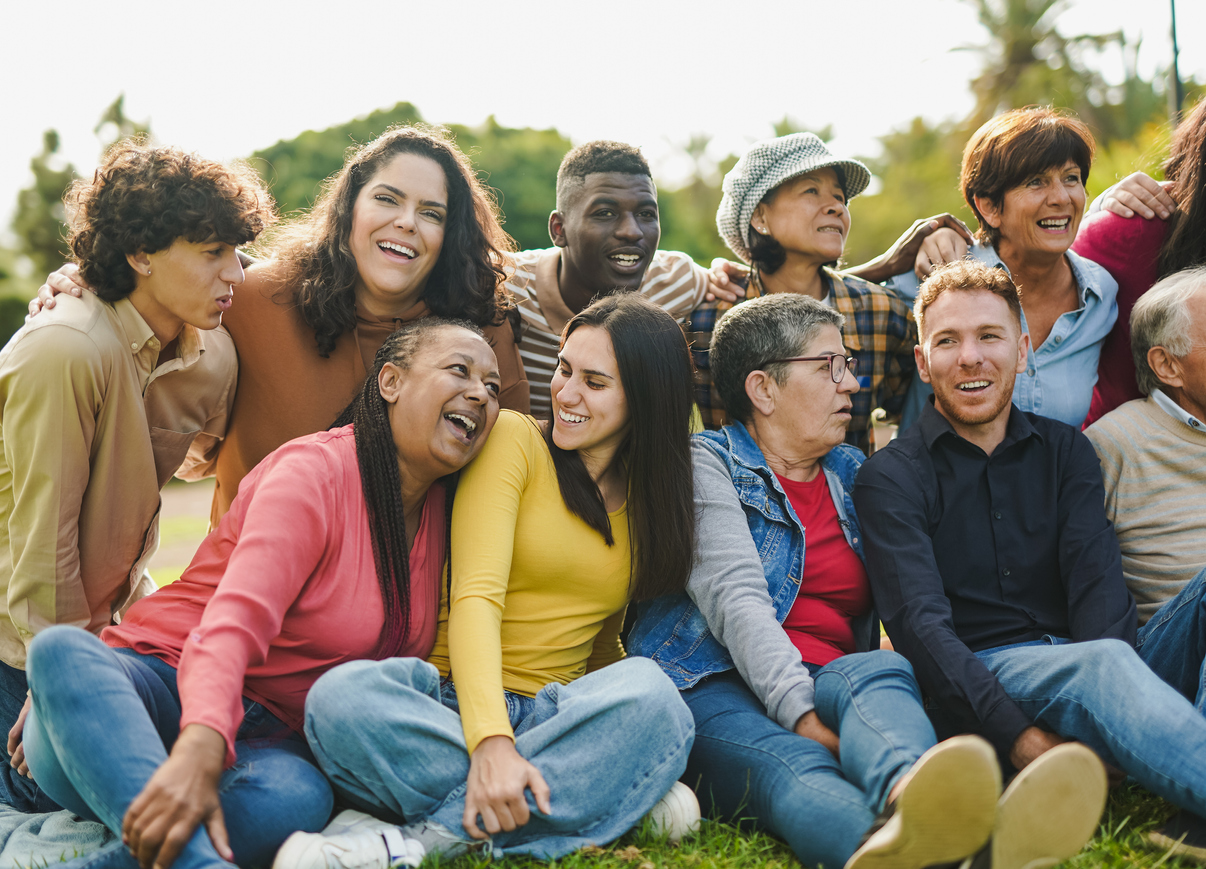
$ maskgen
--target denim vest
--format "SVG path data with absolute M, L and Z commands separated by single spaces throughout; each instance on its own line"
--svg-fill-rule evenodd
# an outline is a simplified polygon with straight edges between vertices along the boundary
M 805 532 L 786 495 L 762 453 L 741 423 L 732 423 L 717 431 L 706 431 L 693 437 L 705 441 L 726 464 L 763 564 L 768 590 L 778 621 L 782 624 L 797 598 L 805 560 Z M 628 653 L 653 658 L 681 690 L 689 687 L 706 676 L 735 667 L 727 649 L 713 637 L 701 612 L 685 592 L 638 604 L 638 618 L 627 640 Z M 856 473 L 865 456 L 855 447 L 842 443 L 825 456 L 821 463 L 846 541 L 864 563 L 862 539 L 850 493 Z M 878 648 L 877 616 L 873 610 L 853 623 L 857 652 Z M 715 564 L 702 569 L 715 571 Z

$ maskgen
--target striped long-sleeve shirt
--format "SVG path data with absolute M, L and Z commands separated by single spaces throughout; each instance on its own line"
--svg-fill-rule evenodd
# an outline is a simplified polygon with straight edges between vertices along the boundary
M 1170 415 L 1151 397 L 1126 402 L 1085 430 L 1101 461 L 1107 517 L 1113 522 L 1121 548 L 1124 577 L 1138 605 L 1140 625 L 1145 623 L 1206 566 L 1206 432 Z
M 549 385 L 557 364 L 560 335 L 565 324 L 574 314 L 562 299 L 559 282 L 560 247 L 513 254 L 514 269 L 505 286 L 516 299 L 523 323 L 523 329 L 519 350 L 530 386 L 531 414 L 539 418 L 548 418 L 551 409 Z M 653 256 L 639 289 L 640 294 L 682 323 L 702 301 L 707 288 L 707 271 L 698 265 L 685 253 L 658 250 Z

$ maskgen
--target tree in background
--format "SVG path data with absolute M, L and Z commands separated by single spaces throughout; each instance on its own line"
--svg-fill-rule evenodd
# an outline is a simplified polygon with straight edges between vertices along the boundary
M 64 241 L 65 221 L 63 196 L 71 182 L 77 177 L 74 166 L 64 160 L 59 154 L 60 140 L 57 131 L 51 129 L 43 133 L 43 150 L 29 162 L 34 179 L 32 185 L 20 191 L 12 228 L 18 239 L 18 253 L 26 257 L 32 262 L 34 273 L 43 275 L 58 268 L 69 255 Z
M 63 197 L 68 187 L 78 176 L 76 168 L 59 155 L 60 140 L 58 132 L 53 129 L 44 132 L 42 152 L 31 160 L 30 166 L 34 179 L 31 186 L 20 191 L 12 228 L 18 239 L 17 253 L 31 260 L 34 277 L 39 278 L 61 266 L 70 255 L 64 240 L 66 230 Z M 104 152 L 118 140 L 134 136 L 149 136 L 149 127 L 146 122 L 136 122 L 127 117 L 124 110 L 124 95 L 120 95 L 105 110 L 94 130 Z
M 341 168 L 348 149 L 371 140 L 392 126 L 417 123 L 422 120 L 419 110 L 410 102 L 400 102 L 389 109 L 379 110 L 350 122 L 318 131 L 306 131 L 291 139 L 279 141 L 270 147 L 254 152 L 250 160 L 269 186 L 280 210 L 285 215 L 309 208 L 318 196 L 323 181 Z
M 134 121 L 125 114 L 124 103 L 124 94 L 120 94 L 115 100 L 102 114 L 97 125 L 93 130 L 101 144 L 102 153 L 108 150 L 112 145 L 121 140 L 134 137 L 151 139 L 149 121 Z

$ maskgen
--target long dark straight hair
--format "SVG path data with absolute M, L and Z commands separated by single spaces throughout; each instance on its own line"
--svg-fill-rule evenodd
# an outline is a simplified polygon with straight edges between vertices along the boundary
M 445 327 L 460 327 L 482 336 L 481 330 L 469 322 L 429 316 L 406 324 L 385 341 L 375 356 L 373 370 L 366 379 L 359 394 L 334 423 L 331 428 L 352 424 L 361 483 L 366 504 L 373 555 L 385 613 L 384 627 L 372 657 L 380 659 L 399 654 L 409 640 L 410 606 L 409 542 L 406 533 L 400 469 L 389 419 L 389 406 L 380 393 L 378 378 L 385 363 L 391 363 L 404 370 L 408 369 L 417 351 L 433 336 L 431 331 Z M 444 531 L 446 552 L 450 554 L 450 516 L 457 474 L 442 477 L 435 485 L 445 485 Z
M 630 419 L 629 434 L 612 460 L 623 464 L 628 482 L 627 505 L 631 565 L 630 598 L 642 601 L 684 590 L 691 571 L 695 548 L 695 523 L 689 437 L 693 389 L 692 364 L 683 331 L 668 313 L 635 294 L 621 293 L 599 299 L 568 322 L 562 334 L 561 347 L 576 329 L 588 325 L 606 330 L 611 340 Z M 576 451 L 560 449 L 554 442 L 552 423 L 545 434 L 557 475 L 560 491 L 567 508 L 603 536 L 609 546 L 615 542 L 603 497 Z
M 1163 277 L 1186 268 L 1206 263 L 1206 97 L 1204 97 L 1180 124 L 1173 137 L 1170 157 L 1165 166 L 1165 176 L 1173 181 L 1172 195 L 1179 207 L 1169 219 L 1169 229 L 1161 249 L 1159 261 L 1159 274 Z

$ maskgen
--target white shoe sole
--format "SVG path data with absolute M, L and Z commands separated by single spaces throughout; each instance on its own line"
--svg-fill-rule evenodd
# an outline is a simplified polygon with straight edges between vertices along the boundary
M 670 842 L 677 844 L 687 835 L 698 832 L 700 826 L 701 812 L 697 797 L 693 791 L 684 783 L 676 781 L 668 792 L 646 815 L 655 829 L 667 835 Z
M 1049 750 L 1022 770 L 1005 791 L 1000 800 L 991 848 L 993 869 L 1038 869 L 1056 864 L 1077 854 L 1096 832 L 1105 804 L 1108 784 L 1104 766 L 1094 752 L 1081 743 L 1066 743 Z
M 948 739 L 927 751 L 912 768 L 908 782 L 897 798 L 895 812 L 884 826 L 870 837 L 846 864 L 846 869 L 912 869 L 937 863 L 956 862 L 976 852 L 987 842 L 992 831 L 1001 785 L 1001 775 L 995 752 L 987 742 L 978 736 L 965 735 Z

